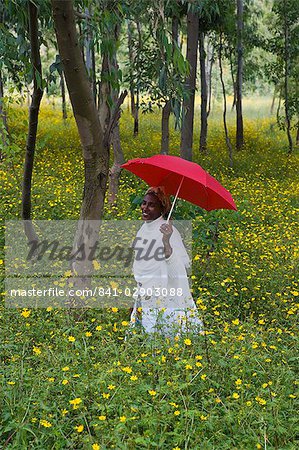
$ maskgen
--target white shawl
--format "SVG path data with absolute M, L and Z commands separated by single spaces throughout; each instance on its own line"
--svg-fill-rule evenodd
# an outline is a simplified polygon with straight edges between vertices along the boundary
M 172 248 L 172 254 L 168 259 L 162 258 L 161 254 L 164 247 L 162 240 L 163 235 L 160 230 L 161 225 L 167 222 L 161 216 L 152 222 L 145 222 L 141 227 L 136 236 L 133 246 L 135 253 L 135 257 L 133 267 L 134 276 L 139 288 L 142 288 L 149 292 L 156 287 L 164 290 L 168 295 L 163 295 L 162 306 L 165 307 L 183 308 L 195 306 L 190 292 L 186 270 L 190 265 L 190 260 L 181 238 L 180 234 L 177 229 L 173 226 L 173 232 L 170 238 L 170 245 Z M 178 288 L 182 289 L 182 295 L 169 295 L 171 288 L 174 288 L 176 293 Z M 154 306 L 153 302 L 157 302 L 157 298 L 152 298 L 152 302 L 148 303 L 149 308 Z M 148 260 L 142 259 L 146 254 L 150 259 Z M 159 249 L 159 258 L 154 256 Z

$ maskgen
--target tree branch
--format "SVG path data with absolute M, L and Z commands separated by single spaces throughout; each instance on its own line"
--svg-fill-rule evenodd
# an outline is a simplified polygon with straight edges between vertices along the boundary
M 120 118 L 121 113 L 121 109 L 120 108 L 125 99 L 127 95 L 127 90 L 124 90 L 120 95 L 115 105 L 115 107 L 109 123 L 105 132 L 104 137 L 104 141 L 105 145 L 109 146 L 112 133 L 112 132 Z

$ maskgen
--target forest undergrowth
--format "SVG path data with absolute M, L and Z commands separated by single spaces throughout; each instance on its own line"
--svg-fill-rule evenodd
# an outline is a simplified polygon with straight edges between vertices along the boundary
M 208 153 L 204 155 L 197 150 L 198 128 L 195 123 L 194 160 L 215 177 L 232 193 L 238 210 L 205 212 L 180 200 L 176 209 L 176 218 L 193 220 L 192 281 L 193 295 L 204 323 L 204 335 L 184 335 L 174 339 L 148 339 L 137 334 L 125 339 L 129 325 L 129 311 L 114 307 L 107 309 L 89 309 L 74 315 L 62 309 L 10 309 L 5 306 L 4 283 L 0 311 L 2 348 L 0 446 L 6 449 L 155 449 L 293 449 L 298 448 L 298 341 L 298 307 L 299 303 L 298 268 L 298 181 L 299 151 L 288 157 L 285 134 L 277 128 L 274 117 L 245 121 L 245 145 L 243 151 L 234 153 L 234 168 L 229 168 L 220 115 L 211 119 L 209 126 Z M 78 219 L 82 195 L 83 169 L 80 144 L 74 120 L 70 118 L 64 123 L 58 110 L 43 106 L 40 117 L 32 192 L 33 219 Z M 26 135 L 27 111 L 20 108 L 10 108 L 10 124 L 13 138 L 1 164 L 1 241 L 4 245 L 4 219 L 20 219 L 22 169 Z M 160 119 L 158 113 L 141 116 L 139 136 L 132 138 L 132 118 L 126 111 L 121 118 L 121 137 L 125 159 L 150 156 L 160 151 Z M 104 219 L 113 220 L 140 219 L 134 200 L 144 192 L 146 185 L 132 174 L 122 172 L 117 205 L 106 204 Z M 170 153 L 179 155 L 179 131 L 171 131 Z M 0 268 L 4 280 L 4 254 L 0 254 Z M 234 126 L 231 122 L 229 128 L 233 143 Z

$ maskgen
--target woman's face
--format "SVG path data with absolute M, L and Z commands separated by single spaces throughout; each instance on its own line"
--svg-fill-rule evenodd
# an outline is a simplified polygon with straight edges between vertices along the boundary
M 146 194 L 142 202 L 141 207 L 142 215 L 142 219 L 146 221 L 152 221 L 156 219 L 162 215 L 162 206 L 158 198 L 153 194 Z

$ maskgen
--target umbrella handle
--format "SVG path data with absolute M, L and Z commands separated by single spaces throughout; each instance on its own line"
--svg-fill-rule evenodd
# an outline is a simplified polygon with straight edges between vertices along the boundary
M 181 187 L 184 179 L 185 177 L 183 176 L 181 180 L 180 184 L 178 188 L 172 205 L 169 213 L 167 219 L 167 223 L 169 223 L 170 218 L 175 204 Z

